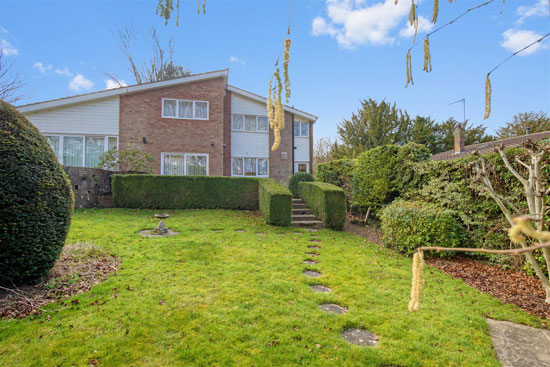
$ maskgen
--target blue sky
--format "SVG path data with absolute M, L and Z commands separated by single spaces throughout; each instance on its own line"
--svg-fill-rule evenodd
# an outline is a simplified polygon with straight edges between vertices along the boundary
M 476 124 L 483 123 L 492 132 L 519 112 L 550 111 L 550 39 L 513 58 L 492 74 L 492 116 L 483 121 L 485 74 L 510 54 L 550 30 L 548 0 L 499 0 L 465 16 L 461 20 L 430 37 L 433 71 L 428 74 L 422 71 L 423 59 L 422 44 L 412 51 L 414 86 L 405 87 L 405 55 L 413 40 L 406 26 L 410 1 L 400 0 L 396 7 L 393 0 L 295 0 L 292 23 L 290 72 L 292 87 L 291 105 L 319 116 L 314 133 L 315 137 L 336 137 L 336 124 L 358 109 L 360 99 L 370 98 L 394 102 L 411 115 L 430 116 L 438 121 L 452 117 L 462 120 L 461 104 L 448 106 L 452 102 L 465 97 L 467 118 Z M 195 0 L 181 0 L 180 26 L 175 26 L 175 19 L 165 26 L 164 20 L 155 14 L 157 0 L 67 0 L 62 1 L 0 0 L 0 46 L 26 85 L 23 90 L 28 103 L 105 89 L 108 79 L 102 71 L 112 73 L 129 84 L 135 83 L 118 49 L 113 32 L 117 27 L 130 22 L 145 32 L 153 25 L 158 27 L 162 39 L 175 38 L 175 60 L 195 73 L 230 68 L 230 84 L 262 95 L 266 94 L 268 80 L 284 39 L 288 22 L 290 0 L 207 0 L 205 15 L 197 15 Z M 482 1 L 462 0 L 451 3 L 441 0 L 437 27 Z M 421 16 L 419 40 L 431 26 L 433 0 L 421 0 L 418 10 Z M 136 58 L 146 60 L 149 56 L 150 44 L 143 42 L 136 50 Z

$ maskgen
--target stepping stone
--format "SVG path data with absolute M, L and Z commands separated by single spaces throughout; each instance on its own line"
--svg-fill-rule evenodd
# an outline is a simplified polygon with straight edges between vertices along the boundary
M 315 256 L 319 256 L 321 254 L 314 252 L 306 252 L 307 255 L 315 257 Z
M 307 260 L 306 261 L 305 259 L 304 264 L 310 264 L 308 265 L 317 264 L 317 261 L 309 259 Z
M 256 235 L 261 236 L 265 236 L 266 234 L 261 232 L 257 232 L 259 233 L 256 233 Z
M 374 334 L 366 330 L 362 329 L 348 329 L 343 332 L 342 335 L 345 340 L 353 344 L 360 346 L 370 346 L 372 347 L 377 345 L 378 341 L 378 337 Z
M 549 351 L 550 345 L 550 330 L 534 328 L 505 321 L 499 321 L 486 318 L 498 360 L 501 362 L 503 367 L 523 367 L 550 366 L 550 355 Z
M 247 231 L 243 229 L 236 229 L 235 232 L 242 232 L 240 233 L 245 232 Z
M 213 232 L 221 232 L 224 230 L 222 229 L 212 229 Z
M 311 241 L 310 239 L 310 242 L 315 243 L 321 243 L 322 241 L 316 239 L 312 239 Z
M 179 232 L 169 229 L 167 233 L 165 234 L 159 234 L 154 232 L 154 230 L 145 230 L 139 231 L 139 234 L 144 237 L 158 238 L 163 237 L 175 236 L 175 235 L 179 234 Z
M 319 305 L 320 308 L 325 311 L 330 313 L 339 314 L 344 314 L 348 312 L 349 311 L 345 308 L 341 306 L 336 304 L 329 303 L 327 304 L 323 304 Z
M 309 249 L 321 249 L 321 247 L 319 246 L 308 246 Z
M 322 274 L 319 272 L 310 270 L 306 270 L 302 273 L 306 276 L 309 277 L 318 277 Z
M 318 293 L 328 293 L 332 291 L 329 287 L 323 285 L 317 284 L 318 285 L 313 285 L 309 287 L 315 292 Z
M 318 230 L 319 229 L 311 228 L 306 228 L 305 230 L 309 232 L 317 232 Z
M 293 234 L 303 234 L 303 232 L 293 232 Z

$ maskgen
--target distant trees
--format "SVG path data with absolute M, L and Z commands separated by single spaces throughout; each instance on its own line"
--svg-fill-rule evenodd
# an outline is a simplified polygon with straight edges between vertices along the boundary
M 506 125 L 496 131 L 496 135 L 501 139 L 524 135 L 528 133 L 529 130 L 532 133 L 541 132 L 550 130 L 550 119 L 546 112 L 541 111 L 537 112 L 531 111 L 533 112 L 520 113 L 514 116 L 513 122 L 507 122 Z
M 313 168 L 314 168 L 313 172 L 316 172 L 316 168 L 319 163 L 324 163 L 330 161 L 332 158 L 332 144 L 330 138 L 320 138 L 314 146 L 313 149 Z
M 18 74 L 13 72 L 12 68 L 13 68 L 14 63 L 6 60 L 0 48 L 0 100 L 8 103 L 13 104 L 24 98 L 23 95 L 19 94 L 19 90 L 24 84 L 20 79 Z
M 333 159 L 355 158 L 362 153 L 378 146 L 392 144 L 401 146 L 411 142 L 426 146 L 432 155 L 434 154 L 454 148 L 454 132 L 458 123 L 455 119 L 451 118 L 438 124 L 429 117 L 417 116 L 414 120 L 410 118 L 406 111 L 397 108 L 395 103 L 391 104 L 385 101 L 378 103 L 371 99 L 361 101 L 361 106 L 356 113 L 353 113 L 350 119 L 345 119 L 338 125 L 337 130 L 339 141 L 333 144 L 331 155 Z M 486 133 L 486 127 L 482 125 L 475 126 L 467 122 L 462 127 L 465 133 L 467 145 L 485 142 L 494 140 L 494 137 Z

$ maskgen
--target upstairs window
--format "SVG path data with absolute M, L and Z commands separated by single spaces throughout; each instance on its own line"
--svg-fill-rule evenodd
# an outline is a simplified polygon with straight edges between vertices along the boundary
M 209 103 L 205 101 L 180 100 L 174 99 L 162 99 L 162 117 L 165 118 L 191 119 L 198 120 L 208 120 L 209 116 Z
M 232 131 L 259 132 L 268 132 L 268 123 L 267 116 L 246 115 L 240 114 L 232 114 Z
M 297 137 L 308 137 L 309 135 L 309 123 L 305 122 L 295 122 L 294 125 L 294 136 Z

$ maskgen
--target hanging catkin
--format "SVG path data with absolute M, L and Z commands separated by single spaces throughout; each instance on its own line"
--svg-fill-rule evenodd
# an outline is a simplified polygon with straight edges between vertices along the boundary
M 437 21 L 439 9 L 439 0 L 434 0 L 433 15 L 432 23 L 435 24 Z
M 284 81 L 285 97 L 286 103 L 288 103 L 291 96 L 290 81 L 288 68 L 289 64 L 289 52 L 291 45 L 291 39 L 287 38 L 284 43 L 284 47 L 283 66 Z
M 414 0 L 411 3 L 411 7 L 409 15 L 409 21 L 410 25 L 414 27 L 415 31 L 413 40 L 413 44 L 416 40 L 416 38 L 418 31 L 418 19 L 416 15 L 416 7 L 414 1 Z
M 492 88 L 489 75 L 488 73 L 486 77 L 485 90 L 485 112 L 484 119 L 485 119 L 489 118 L 491 111 L 491 98 Z
M 407 80 L 405 88 L 406 87 L 407 87 L 409 83 L 413 85 L 414 85 L 413 79 L 412 76 L 411 56 L 410 50 L 407 52 L 406 59 L 406 72 Z
M 429 36 L 426 36 L 426 38 L 424 42 L 424 65 L 423 70 L 429 73 L 432 69 L 431 61 L 431 57 L 429 41 Z
M 271 149 L 274 151 L 280 146 L 280 130 L 284 128 L 284 107 L 282 101 L 282 95 L 283 85 L 280 74 L 280 70 L 278 67 L 270 79 L 268 90 L 268 96 L 266 101 L 268 112 L 269 125 L 274 130 L 274 141 Z M 272 89 L 272 82 L 274 78 L 276 82 L 276 87 Z
M 200 3 L 199 5 L 200 0 L 196 0 L 197 10 L 198 14 L 202 13 L 201 12 L 201 8 Z M 206 12 L 206 0 L 203 0 L 202 7 L 202 11 L 204 15 Z M 179 0 L 178 0 L 178 4 L 179 2 Z M 178 7 L 179 9 L 179 4 Z
M 395 0 L 395 5 L 397 5 L 399 0 Z
M 412 279 L 410 301 L 408 307 L 410 312 L 418 311 L 420 303 L 420 295 L 423 285 L 423 277 L 422 273 L 423 263 L 423 251 L 418 251 L 414 254 L 413 258 Z

